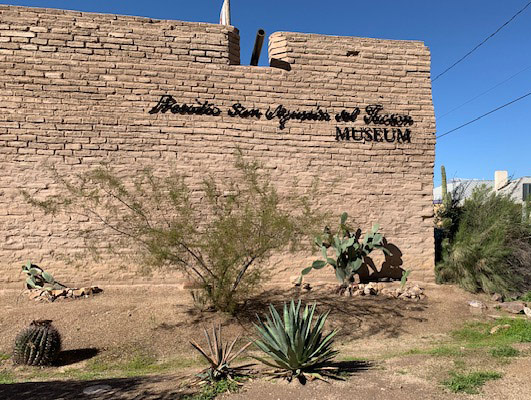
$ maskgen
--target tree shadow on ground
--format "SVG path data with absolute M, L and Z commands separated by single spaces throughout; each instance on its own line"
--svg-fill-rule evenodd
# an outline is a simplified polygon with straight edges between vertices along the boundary
M 80 349 L 77 349 L 62 351 L 59 354 L 57 359 L 54 364 L 56 366 L 65 366 L 73 364 L 90 359 L 94 357 L 99 354 L 99 350 L 96 348 L 84 348 Z
M 406 327 L 414 323 L 421 323 L 427 320 L 421 315 L 427 308 L 425 301 L 416 302 L 379 296 L 351 297 L 343 297 L 331 292 L 327 293 L 322 291 L 304 293 L 294 289 L 286 290 L 272 289 L 250 299 L 232 317 L 243 327 L 248 330 L 258 315 L 262 316 L 268 313 L 269 303 L 280 310 L 284 303 L 293 299 L 301 299 L 303 303 L 316 303 L 318 312 L 322 313 L 329 310 L 330 314 L 327 325 L 332 329 L 339 329 L 339 333 L 335 336 L 339 340 L 343 338 L 349 340 L 366 338 L 378 334 L 382 334 L 386 337 L 396 337 L 405 332 Z
M 63 381 L 33 382 L 6 384 L 0 385 L 0 398 L 8 400 L 23 399 L 55 400 L 60 399 L 78 399 L 89 398 L 95 400 L 126 399 L 159 400 L 173 400 L 182 399 L 187 395 L 193 393 L 188 390 L 175 388 L 167 389 L 169 385 L 165 382 L 170 382 L 175 379 L 174 377 L 162 376 L 153 377 L 126 378 L 119 378 L 85 381 Z M 100 393 L 90 394 L 83 394 L 84 389 L 99 385 L 108 385 L 111 389 Z M 162 385 L 157 389 L 157 384 Z

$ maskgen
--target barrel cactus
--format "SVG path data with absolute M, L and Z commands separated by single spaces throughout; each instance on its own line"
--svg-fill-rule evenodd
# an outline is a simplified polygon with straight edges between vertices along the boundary
M 51 320 L 38 320 L 32 322 L 29 327 L 20 332 L 16 337 L 13 360 L 17 364 L 37 366 L 51 365 L 57 357 L 61 348 L 61 338 L 59 333 L 51 323 Z

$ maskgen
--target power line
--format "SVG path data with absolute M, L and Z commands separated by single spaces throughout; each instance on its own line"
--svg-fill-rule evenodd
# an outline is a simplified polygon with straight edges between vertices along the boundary
M 477 121 L 482 118 L 499 110 L 527 97 L 531 95 L 531 92 L 528 92 L 528 93 L 503 105 L 484 114 L 468 122 L 448 131 L 443 134 L 436 136 L 436 139 L 440 138 L 449 134 Z
M 486 94 L 505 83 L 512 79 L 518 75 L 530 69 L 531 69 L 531 66 L 529 66 L 518 72 L 501 82 L 481 93 L 472 98 L 458 106 L 452 109 L 439 117 L 438 118 L 439 120 L 443 118 L 449 114 L 459 109 L 475 100 L 480 97 Z
M 520 10 L 494 32 L 485 39 L 466 54 L 461 58 L 434 78 L 431 82 L 435 82 L 437 79 L 445 74 L 454 67 L 465 59 L 491 38 L 494 36 L 513 20 L 529 6 L 531 5 L 531 0 Z

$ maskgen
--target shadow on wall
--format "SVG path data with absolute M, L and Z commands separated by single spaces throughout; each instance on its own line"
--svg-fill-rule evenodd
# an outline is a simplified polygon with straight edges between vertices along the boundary
M 385 254 L 385 258 L 379 271 L 374 261 L 371 257 L 365 257 L 364 263 L 358 272 L 360 280 L 360 282 L 364 283 L 372 281 L 379 281 L 383 279 L 400 280 L 404 271 L 402 267 L 403 263 L 402 256 L 402 251 L 394 244 L 388 242 L 385 238 L 383 239 L 384 247 L 392 254 L 390 255 Z

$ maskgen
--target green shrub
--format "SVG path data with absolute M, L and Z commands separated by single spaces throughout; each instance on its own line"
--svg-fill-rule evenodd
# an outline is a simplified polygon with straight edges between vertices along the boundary
M 481 372 L 475 372 L 467 374 L 452 373 L 451 378 L 443 382 L 444 387 L 445 386 L 453 392 L 463 392 L 469 394 L 475 394 L 479 393 L 478 388 L 484 385 L 487 381 L 501 378 L 502 375 L 496 372 L 487 371 Z
M 443 247 L 448 246 L 449 243 L 452 242 L 457 232 L 462 212 L 461 204 L 463 199 L 465 186 L 456 184 L 451 192 L 447 191 L 446 173 L 444 166 L 441 166 L 442 186 L 442 202 L 436 210 L 435 215 L 435 230 L 434 234 L 435 242 L 435 261 L 439 262 L 442 258 Z
M 506 295 L 524 290 L 526 285 L 531 283 L 529 266 L 531 262 L 531 225 L 522 219 L 522 208 L 508 197 L 496 194 L 484 186 L 475 190 L 470 198 L 465 200 L 459 222 L 458 229 L 453 240 L 446 243 L 443 250 L 443 259 L 436 267 L 436 276 L 439 283 L 449 282 L 458 284 L 465 289 L 472 292 L 500 293 Z
M 201 187 L 191 189 L 182 176 L 174 174 L 168 177 L 160 177 L 147 169 L 130 179 L 121 177 L 109 166 L 103 166 L 68 180 L 55 171 L 55 179 L 62 193 L 40 201 L 25 192 L 25 197 L 31 203 L 49 213 L 63 212 L 86 217 L 103 225 L 105 234 L 98 233 L 100 225 L 85 233 L 85 237 L 96 238 L 107 243 L 117 237 L 122 238 L 116 244 L 122 248 L 135 248 L 148 265 L 175 267 L 186 273 L 199 284 L 213 307 L 218 310 L 233 312 L 238 304 L 258 288 L 269 272 L 262 265 L 274 251 L 284 249 L 295 250 L 300 245 L 302 237 L 313 234 L 322 223 L 322 217 L 310 208 L 307 197 L 296 193 L 281 197 L 277 192 L 269 176 L 262 172 L 258 163 L 247 161 L 238 153 L 235 164 L 236 174 L 228 184 L 207 176 Z M 190 200 L 199 192 L 203 197 L 202 201 Z
M 519 300 L 527 303 L 527 302 L 531 303 L 531 291 L 527 291 L 527 292 L 522 294 L 518 299 Z
M 185 395 L 182 400 L 213 400 L 219 396 L 225 393 L 236 393 L 239 389 L 239 382 L 232 380 L 219 380 L 207 385 L 204 385 L 199 393 L 192 395 Z
M 491 349 L 490 354 L 494 357 L 498 358 L 509 357 L 514 357 L 519 355 L 519 351 L 516 349 L 512 347 L 507 345 L 504 345 Z
M 254 324 L 261 338 L 254 343 L 272 360 L 267 360 L 260 357 L 254 357 L 266 365 L 274 368 L 273 376 L 285 377 L 289 380 L 296 378 L 304 382 L 307 378 L 314 379 L 324 379 L 323 376 L 330 375 L 334 369 L 330 366 L 330 362 L 339 353 L 332 349 L 333 337 L 337 334 L 337 329 L 327 335 L 323 336 L 323 328 L 329 313 L 317 316 L 317 321 L 313 323 L 316 305 L 309 307 L 307 304 L 301 314 L 301 300 L 297 304 L 292 300 L 289 306 L 285 303 L 282 318 L 275 308 L 270 304 L 270 315 L 265 323 L 259 318 L 258 325 Z

